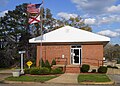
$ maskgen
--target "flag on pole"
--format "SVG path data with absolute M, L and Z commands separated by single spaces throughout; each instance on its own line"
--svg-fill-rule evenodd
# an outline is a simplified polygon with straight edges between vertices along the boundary
M 30 13 L 39 13 L 40 11 L 40 7 L 39 9 L 40 5 L 42 5 L 43 2 L 39 4 L 28 4 L 27 7 L 27 12 Z
M 38 16 L 30 16 L 29 19 L 28 23 L 31 24 L 40 22 L 40 15 L 36 15 Z
M 43 3 L 43 0 L 42 3 L 38 4 L 28 4 L 27 7 L 27 11 L 29 15 L 29 19 L 28 22 L 29 24 L 36 23 L 40 22 L 40 7 Z

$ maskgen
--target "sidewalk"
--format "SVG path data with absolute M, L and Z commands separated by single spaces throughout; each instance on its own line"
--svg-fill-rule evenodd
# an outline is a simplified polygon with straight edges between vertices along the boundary
M 12 74 L 12 70 L 10 69 L 6 69 L 4 70 L 0 70 L 0 74 Z
M 113 80 L 115 81 L 115 86 L 120 86 L 120 74 L 109 74 L 108 76 Z
M 1 83 L 4 79 L 4 78 L 8 77 L 12 75 L 12 70 L 10 69 L 6 69 L 4 70 L 0 70 L 0 81 Z
M 64 74 L 63 74 L 60 76 L 56 78 L 50 80 L 45 83 L 56 83 L 69 84 L 78 84 L 77 78 L 79 74 L 73 73 L 66 73 Z

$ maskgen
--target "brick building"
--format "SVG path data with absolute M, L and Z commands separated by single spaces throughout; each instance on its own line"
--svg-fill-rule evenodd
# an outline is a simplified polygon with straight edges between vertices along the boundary
M 64 26 L 66 27 L 63 27 L 45 34 L 41 37 L 41 36 L 34 38 L 30 39 L 29 42 L 32 43 L 37 43 L 37 53 L 36 66 L 39 66 L 39 62 L 41 57 L 40 57 L 41 55 L 39 54 L 42 54 L 42 56 L 43 60 L 47 60 L 51 63 L 52 60 L 55 59 L 57 64 L 55 65 L 57 66 L 64 67 L 65 65 L 65 72 L 80 72 L 80 65 L 84 64 L 88 64 L 92 66 L 98 66 L 102 65 L 103 55 L 103 48 L 110 40 L 110 38 L 93 33 L 69 26 Z M 41 48 L 41 39 L 42 41 L 42 49 Z M 41 53 L 41 49 L 42 51 L 42 53 Z

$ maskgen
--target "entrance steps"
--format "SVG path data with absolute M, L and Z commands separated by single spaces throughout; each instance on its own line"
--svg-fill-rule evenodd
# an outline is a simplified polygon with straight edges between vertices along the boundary
M 80 73 L 80 65 L 53 65 L 52 67 L 53 69 L 58 67 L 61 68 L 62 68 L 63 72 L 68 73 Z
M 68 73 L 80 73 L 80 67 L 82 66 L 78 65 L 53 65 L 52 68 L 54 69 L 55 68 L 59 68 L 57 67 L 62 68 L 63 72 Z M 94 69 L 97 71 L 99 67 L 97 66 L 90 66 L 90 68 L 89 72 L 90 72 Z
M 80 65 L 66 65 L 66 66 L 65 70 L 66 68 L 65 73 L 80 73 Z

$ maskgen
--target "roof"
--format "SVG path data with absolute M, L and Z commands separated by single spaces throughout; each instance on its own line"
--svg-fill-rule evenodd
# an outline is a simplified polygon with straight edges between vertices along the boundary
M 36 38 L 29 39 L 29 43 L 39 43 L 41 42 L 41 38 L 42 38 L 42 42 L 45 43 L 54 43 L 52 42 L 56 43 L 69 42 L 109 42 L 110 40 L 110 38 L 100 35 L 90 32 L 76 28 L 69 26 L 64 26 L 64 27 L 57 29 L 53 31 L 47 33 L 42 36 L 34 37 Z

